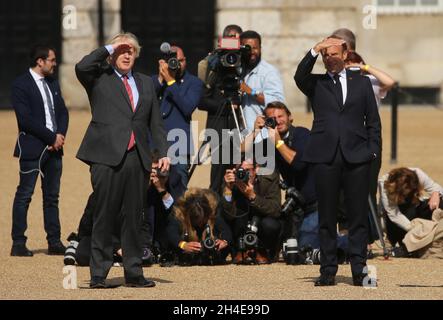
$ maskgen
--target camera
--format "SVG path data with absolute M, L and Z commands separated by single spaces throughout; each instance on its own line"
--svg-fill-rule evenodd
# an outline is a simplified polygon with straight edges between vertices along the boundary
M 297 239 L 293 238 L 289 238 L 283 244 L 283 255 L 284 259 L 288 265 L 294 265 L 301 264 L 304 262 L 301 255 L 298 247 L 298 243 Z
M 303 264 L 305 260 L 305 253 L 299 250 L 297 238 L 298 238 L 298 231 L 303 218 L 304 213 L 303 208 L 305 204 L 304 196 L 294 187 L 289 187 L 282 181 L 280 184 L 281 188 L 286 191 L 284 204 L 283 204 L 280 212 L 285 221 L 285 232 L 284 232 L 286 240 L 283 244 L 283 256 L 285 261 L 289 265 Z
M 299 191 L 294 187 L 289 187 L 286 191 L 285 197 L 285 201 L 280 211 L 283 216 L 287 216 L 290 214 L 295 213 L 299 211 L 303 212 L 303 208 L 305 204 L 305 201 L 303 196 L 300 191 Z
M 236 180 L 241 181 L 246 184 L 249 182 L 249 171 L 241 167 L 236 170 L 235 175 Z
M 67 239 L 69 243 L 65 251 L 64 258 L 64 265 L 75 265 L 76 263 L 76 251 L 79 243 L 77 234 L 73 232 L 74 233 L 71 233 Z
M 265 126 L 271 128 L 275 129 L 276 125 L 277 127 L 277 122 L 276 117 L 268 117 L 266 118 L 265 119 Z
M 251 52 L 251 48 L 249 45 L 241 46 L 239 38 L 220 38 L 218 47 L 214 52 L 214 57 L 210 64 L 210 68 L 215 71 L 216 71 L 218 80 L 223 96 L 237 104 L 240 104 L 241 98 L 239 93 L 240 85 L 244 70 L 245 62 L 249 59 Z
M 258 235 L 257 237 L 259 218 L 255 215 L 248 223 L 246 232 L 243 236 L 239 238 L 238 248 L 239 250 L 244 252 L 250 249 L 256 249 L 258 246 Z
M 156 168 L 154 169 L 153 170 L 159 178 L 160 177 L 168 177 L 169 175 L 169 171 L 161 171 L 160 169 Z
M 313 248 L 308 247 L 302 251 L 306 252 L 305 253 L 305 264 L 313 264 L 317 265 L 321 264 L 321 252 L 319 248 L 311 249 Z M 348 257 L 344 249 L 340 248 L 337 248 L 337 264 L 343 264 L 347 262 L 348 261 Z
M 168 66 L 168 68 L 172 71 L 176 71 L 180 69 L 180 63 L 177 58 L 177 52 L 173 50 L 172 51 L 171 45 L 167 42 L 163 42 L 160 47 L 160 50 L 162 54 L 162 59 L 163 59 L 167 62 Z
M 183 266 L 192 266 L 196 265 L 207 266 L 220 264 L 224 263 L 220 252 L 216 250 L 216 246 L 215 239 L 211 238 L 211 229 L 208 223 L 205 227 L 205 236 L 201 243 L 201 248 L 200 252 L 196 253 L 192 253 L 180 252 L 178 256 L 178 265 Z M 189 234 L 185 232 L 184 237 L 184 241 L 189 242 Z
M 201 251 L 203 252 L 207 251 L 208 252 L 214 251 L 215 249 L 216 243 L 215 245 L 215 240 L 211 238 L 211 230 L 209 224 L 207 224 L 205 228 L 205 238 L 202 240 L 201 245 Z

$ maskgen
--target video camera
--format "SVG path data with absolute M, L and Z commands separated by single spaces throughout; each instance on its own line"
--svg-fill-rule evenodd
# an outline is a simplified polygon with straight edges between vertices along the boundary
M 163 42 L 160 47 L 160 50 L 162 54 L 162 59 L 164 59 L 167 63 L 168 64 L 168 68 L 172 71 L 176 71 L 180 69 L 180 63 L 177 58 L 177 52 L 172 49 L 170 44 L 167 42 Z
M 240 85 L 245 67 L 245 62 L 249 59 L 251 52 L 251 48 L 249 45 L 241 46 L 239 38 L 220 38 L 218 47 L 214 52 L 210 64 L 210 68 L 215 71 L 224 97 L 238 104 L 240 104 L 241 97 L 239 93 Z

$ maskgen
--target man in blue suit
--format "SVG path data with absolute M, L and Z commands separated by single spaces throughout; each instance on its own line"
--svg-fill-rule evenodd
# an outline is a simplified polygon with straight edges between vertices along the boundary
M 164 121 L 165 129 L 174 139 L 173 143 L 178 143 L 174 149 L 174 156 L 172 160 L 172 165 L 170 169 L 169 184 L 171 190 L 172 198 L 177 199 L 183 195 L 187 188 L 188 180 L 188 171 L 190 160 L 190 155 L 193 153 L 191 140 L 192 142 L 190 123 L 192 119 L 192 113 L 196 108 L 203 92 L 203 82 L 195 76 L 186 71 L 186 58 L 182 49 L 176 46 L 172 46 L 171 50 L 177 53 L 177 59 L 181 66 L 176 70 L 172 70 L 168 68 L 168 63 L 163 59 L 159 59 L 159 74 L 153 77 L 155 88 L 158 96 L 161 101 L 161 114 Z M 174 129 L 179 129 L 181 133 L 185 133 L 186 137 L 176 134 L 177 132 L 170 132 Z M 184 142 L 182 138 L 186 138 Z
M 14 156 L 19 158 L 20 178 L 13 204 L 12 244 L 11 256 L 33 256 L 32 252 L 26 247 L 27 212 L 39 173 L 41 173 L 43 197 L 44 225 L 47 234 L 48 248 L 48 255 L 64 255 L 65 248 L 60 239 L 60 227 L 58 203 L 61 177 L 63 148 L 69 120 L 68 112 L 62 97 L 58 81 L 52 77 L 57 63 L 54 49 L 47 46 L 35 46 L 30 53 L 30 69 L 14 81 L 12 85 L 12 103 L 17 118 L 19 134 L 15 148 Z

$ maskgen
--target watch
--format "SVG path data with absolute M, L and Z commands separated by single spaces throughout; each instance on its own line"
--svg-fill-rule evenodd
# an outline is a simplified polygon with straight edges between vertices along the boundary
M 261 92 L 255 89 L 252 89 L 251 92 L 251 96 L 255 96 L 255 97 L 259 95 Z

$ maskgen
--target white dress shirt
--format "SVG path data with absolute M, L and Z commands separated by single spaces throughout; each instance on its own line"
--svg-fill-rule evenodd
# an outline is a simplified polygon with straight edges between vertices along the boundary
M 343 70 L 338 73 L 340 82 L 341 83 L 343 100 L 343 105 L 344 105 L 346 100 L 347 94 L 347 84 L 346 69 L 344 68 Z M 311 54 L 313 57 L 317 57 L 319 54 L 318 52 L 317 54 L 313 48 L 311 50 Z M 335 85 L 334 75 L 332 72 L 331 74 L 328 70 L 328 75 L 330 76 L 334 83 Z
M 30 68 L 29 71 L 35 82 L 40 92 L 44 104 L 45 116 L 46 127 L 50 130 L 54 132 L 54 127 L 52 121 L 51 115 L 49 109 L 49 105 L 46 96 L 45 91 L 43 86 L 47 84 L 43 83 L 44 77 L 40 75 L 35 72 Z M 54 101 L 51 90 L 50 90 L 48 86 L 48 89 L 52 103 L 52 105 L 54 105 Z

